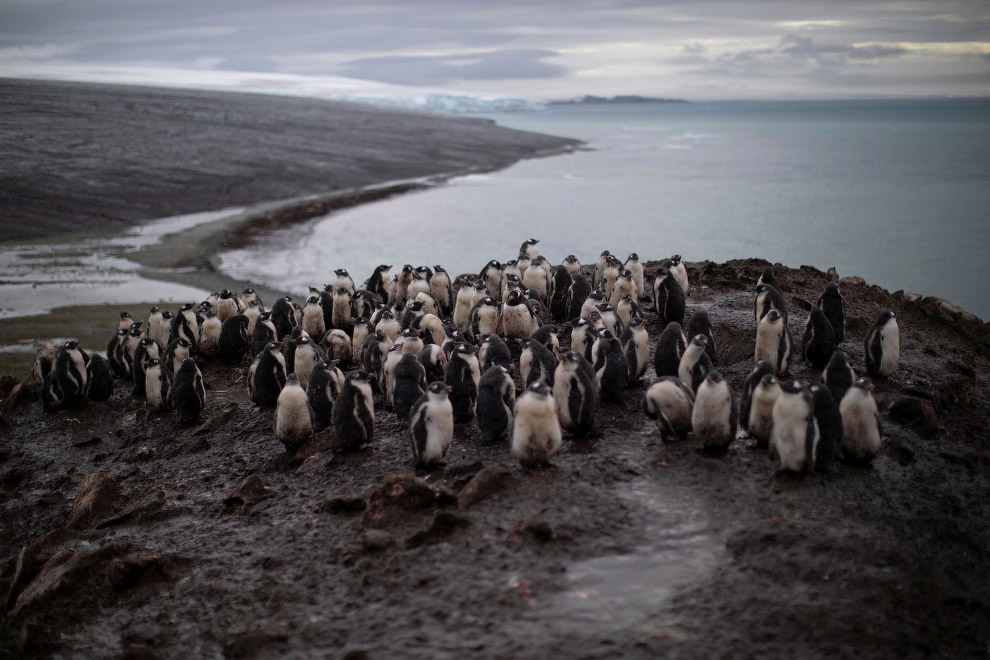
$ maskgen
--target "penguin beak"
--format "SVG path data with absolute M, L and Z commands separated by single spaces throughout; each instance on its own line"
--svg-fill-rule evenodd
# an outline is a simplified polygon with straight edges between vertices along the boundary
M 445 385 L 444 388 L 447 393 L 453 392 L 452 391 L 452 387 L 448 385 Z
M 871 392 L 875 390 L 876 388 L 876 386 L 872 381 L 869 385 L 869 389 Z

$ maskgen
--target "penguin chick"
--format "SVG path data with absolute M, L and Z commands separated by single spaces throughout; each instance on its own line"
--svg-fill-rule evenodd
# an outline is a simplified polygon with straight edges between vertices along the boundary
M 389 294 L 387 284 L 389 281 L 389 272 L 393 266 L 384 264 L 376 267 L 368 281 L 364 284 L 363 288 L 371 291 L 387 302 L 389 301 Z
M 607 301 L 605 294 L 601 289 L 595 289 L 589 293 L 584 301 L 580 310 L 580 318 L 590 318 L 592 313 L 598 311 L 599 306 L 606 303 Z
M 549 311 L 551 316 L 555 321 L 562 322 L 569 320 L 567 312 L 567 302 L 569 289 L 573 282 L 573 277 L 563 263 L 552 271 L 549 307 Z
M 592 349 L 592 363 L 595 373 L 595 378 L 604 400 L 617 402 L 621 401 L 623 391 L 626 386 L 628 377 L 628 369 L 620 341 L 606 329 L 600 329 Z
M 443 459 L 453 440 L 453 409 L 448 396 L 450 388 L 440 381 L 433 381 L 428 387 L 426 391 L 413 405 L 409 418 L 409 433 L 414 460 L 419 465 L 432 465 Z
M 571 350 L 563 353 L 554 373 L 553 380 L 553 397 L 557 406 L 560 423 L 565 430 L 577 436 L 596 434 L 595 415 L 598 403 L 598 387 L 592 366 L 583 356 L 575 351 Z
M 756 447 L 762 449 L 768 448 L 773 426 L 773 410 L 777 400 L 783 392 L 776 377 L 771 373 L 763 376 L 753 391 L 751 403 L 748 412 L 746 427 L 750 436 L 756 440 Z
M 642 403 L 643 410 L 646 416 L 657 421 L 662 440 L 666 441 L 671 438 L 684 439 L 692 427 L 692 413 L 695 399 L 693 391 L 677 377 L 666 376 L 654 381 L 647 390 Z
M 332 301 L 331 319 L 333 328 L 340 329 L 349 334 L 352 329 L 352 311 L 351 302 L 352 294 L 347 288 L 339 287 L 335 289 Z M 318 336 L 322 336 L 325 333 L 321 332 Z
M 134 361 L 134 356 L 142 338 L 142 332 L 141 330 L 142 322 L 138 321 L 133 323 L 128 331 L 128 335 L 123 341 L 121 353 L 121 362 L 123 366 L 124 376 L 128 379 L 133 379 Z
M 291 297 L 286 296 L 277 300 L 273 305 L 270 314 L 270 318 L 276 330 L 276 339 L 280 341 L 291 333 L 293 328 L 297 325 L 295 318 L 294 310 Z
M 882 450 L 883 438 L 882 423 L 872 391 L 875 387 L 869 378 L 860 378 L 853 383 L 839 404 L 843 430 L 841 444 L 843 456 L 848 460 L 863 462 L 869 462 Z
M 608 250 L 604 250 L 596 261 L 594 269 L 593 281 L 596 285 L 601 279 L 611 254 Z
M 660 267 L 657 272 L 653 287 L 654 304 L 662 326 L 672 322 L 682 323 L 685 311 L 685 303 L 684 292 L 668 268 Z
M 642 311 L 638 303 L 634 300 L 632 296 L 627 294 L 622 297 L 616 307 L 616 313 L 622 326 L 627 327 L 633 318 L 643 318 Z
M 425 345 L 419 331 L 410 328 L 406 328 L 397 343 L 401 348 L 402 353 L 410 353 L 417 356 L 421 353 Z
M 500 317 L 498 321 L 499 334 L 506 338 L 524 339 L 529 337 L 533 331 L 539 328 L 541 324 L 536 320 L 532 311 L 519 291 L 511 291 L 502 307 Z
M 611 304 L 605 303 L 597 307 L 597 311 L 602 322 L 605 326 L 614 336 L 619 337 L 623 334 L 624 328 L 617 314 L 615 309 Z
M 277 399 L 275 421 L 275 430 L 276 438 L 285 446 L 287 453 L 293 454 L 314 434 L 314 413 L 309 403 L 306 391 L 302 387 L 296 375 L 289 376 Z
M 347 368 L 352 361 L 360 361 L 359 353 L 365 339 L 369 335 L 373 333 L 375 329 L 367 317 L 357 317 L 354 320 L 347 360 L 343 362 L 338 363 Z M 327 348 L 329 353 L 334 353 L 335 351 L 331 349 L 331 342 L 329 331 L 324 337 L 324 344 Z M 338 335 L 333 336 L 343 339 L 347 338 L 346 333 L 342 336 Z M 340 351 L 342 354 L 343 350 L 341 347 Z
M 334 450 L 338 452 L 353 452 L 373 439 L 375 431 L 373 397 L 369 374 L 361 369 L 346 373 L 343 387 L 334 403 L 332 416 L 335 434 Z
M 776 310 L 786 323 L 787 319 L 787 307 L 782 295 L 775 287 L 769 284 L 758 284 L 756 288 L 756 294 L 754 304 L 754 319 L 757 324 L 772 310 Z
M 855 372 L 849 364 L 845 354 L 841 351 L 835 351 L 826 368 L 822 375 L 822 381 L 828 388 L 836 402 L 840 402 L 848 390 L 856 380 L 856 376 Z
M 152 358 L 147 361 L 144 368 L 145 382 L 145 398 L 153 410 L 168 410 L 172 409 L 171 392 L 173 377 L 172 370 L 162 363 L 160 359 Z
M 418 318 L 413 325 L 413 329 L 418 330 L 425 343 L 441 345 L 446 338 L 446 329 L 441 319 L 434 314 L 428 313 Z
M 127 311 L 123 311 L 119 313 L 119 317 L 118 330 L 129 330 L 133 322 L 131 315 Z
M 495 299 L 490 296 L 486 296 L 475 302 L 470 312 L 468 328 L 468 335 L 472 340 L 476 341 L 484 335 L 495 334 L 498 321 L 498 307 Z M 522 296 L 518 296 L 520 300 Z M 526 310 L 528 314 L 528 308 Z
M 826 386 L 813 384 L 810 388 L 814 407 L 814 413 L 819 432 L 819 440 L 816 447 L 815 462 L 815 470 L 819 472 L 830 472 L 840 451 L 843 432 L 842 419 L 838 404 L 835 400 Z
M 583 275 L 579 268 L 576 274 L 572 274 L 572 282 L 568 289 L 566 301 L 566 311 L 565 320 L 573 320 L 583 316 L 582 311 L 585 302 L 592 292 L 592 287 L 589 281 Z
M 334 361 L 334 363 L 344 365 L 345 367 L 351 364 L 353 357 L 353 351 L 351 338 L 343 330 L 337 329 L 332 329 L 327 332 L 323 338 L 323 344 L 327 347 L 328 358 Z M 364 333 L 364 337 L 369 336 Z
M 604 292 L 606 300 L 610 299 L 616 284 L 621 274 L 621 264 L 614 256 L 610 255 L 606 258 L 605 265 L 601 273 L 600 279 L 594 283 Z
M 828 284 L 822 294 L 817 301 L 817 305 L 822 311 L 832 327 L 836 345 L 841 344 L 844 339 L 845 321 L 845 313 L 844 300 L 840 292 L 838 282 L 833 281 Z
M 529 467 L 548 463 L 559 451 L 562 446 L 562 433 L 557 414 L 556 403 L 547 385 L 540 380 L 531 385 L 523 395 L 517 399 L 514 411 L 511 451 L 512 455 L 525 467 Z
M 627 270 L 622 270 L 612 289 L 609 301 L 612 306 L 617 306 L 624 295 L 628 295 L 634 298 L 638 296 L 638 288 L 631 271 Z
M 470 420 L 477 397 L 478 387 L 480 380 L 480 365 L 471 345 L 464 343 L 459 343 L 449 357 L 445 372 L 444 382 L 452 388 L 449 394 L 454 413 L 454 423 L 462 423 Z
M 327 360 L 315 366 L 311 373 L 307 391 L 307 398 L 314 415 L 313 422 L 313 432 L 318 433 L 332 424 L 332 417 L 333 403 L 337 397 L 344 381 L 344 376 L 340 369 L 336 367 L 333 361 Z
M 522 349 L 520 357 L 520 371 L 524 388 L 536 381 L 543 381 L 552 387 L 554 374 L 557 366 L 557 361 L 552 351 L 531 337 L 520 340 Z
M 488 368 L 480 379 L 475 407 L 475 411 L 482 442 L 488 444 L 500 440 L 506 436 L 512 424 L 516 396 L 515 385 L 508 367 L 496 364 Z
M 769 445 L 770 457 L 779 459 L 781 469 L 799 473 L 814 471 L 816 447 L 819 440 L 818 426 L 815 420 L 813 399 L 809 391 L 797 381 L 790 381 L 781 384 L 781 392 L 773 408 L 773 421 Z
M 56 354 L 53 374 L 61 395 L 61 400 L 68 404 L 85 398 L 88 384 L 88 377 L 87 364 L 89 360 L 88 355 L 78 347 L 78 341 L 71 340 L 63 343 Z
M 386 310 L 381 313 L 379 321 L 375 324 L 375 331 L 382 330 L 392 342 L 396 341 L 402 330 L 400 322 L 395 317 L 394 313 L 390 310 Z
M 649 365 L 650 358 L 649 349 L 649 338 L 644 321 L 640 318 L 634 318 L 622 334 L 621 341 L 626 360 L 628 376 L 627 375 L 628 384 L 633 384 L 641 378 Z
M 132 372 L 132 376 L 134 380 L 134 386 L 131 395 L 143 397 L 145 394 L 145 380 L 144 365 L 146 360 L 151 359 L 157 359 L 161 357 L 158 345 L 149 337 L 143 337 L 140 341 L 137 348 L 134 353 Z
M 753 393 L 759 385 L 765 375 L 775 375 L 774 366 L 769 362 L 764 360 L 759 362 L 747 378 L 744 388 L 743 394 L 740 405 L 740 425 L 744 430 L 749 431 L 749 423 Z
M 633 252 L 628 257 L 622 268 L 630 272 L 636 288 L 634 299 L 636 302 L 646 297 L 645 285 L 645 270 L 643 265 L 640 261 L 637 253 Z
M 122 350 L 128 336 L 129 329 L 119 329 L 108 343 L 106 353 L 111 372 L 114 377 L 123 377 L 125 373 L 125 368 L 122 361 L 123 354 Z M 57 348 L 53 344 L 50 356 L 42 356 L 40 347 L 32 374 L 38 382 L 43 381 L 45 376 L 44 370 L 53 368 L 55 355 Z
M 334 272 L 336 276 L 332 284 L 335 290 L 342 288 L 353 294 L 355 291 L 355 284 L 353 279 L 345 268 L 340 269 L 335 269 Z
M 667 324 L 658 339 L 654 357 L 654 368 L 658 377 L 670 376 L 679 377 L 679 367 L 681 359 L 687 348 L 686 341 L 680 323 L 672 322 Z
M 767 284 L 780 290 L 780 288 L 775 277 L 773 266 L 768 266 L 767 265 L 758 279 L 757 286 L 763 284 Z
M 802 338 L 802 350 L 804 358 L 810 363 L 813 368 L 821 370 L 826 367 L 836 347 L 836 343 L 832 326 L 820 307 L 813 306 L 810 311 Z
M 111 398 L 114 387 L 113 378 L 106 360 L 100 354 L 92 354 L 86 366 L 87 370 L 87 398 L 91 401 L 107 401 Z M 157 350 L 157 345 L 151 340 L 153 345 Z
M 694 336 L 684 352 L 678 366 L 678 377 L 696 393 L 702 382 L 714 369 L 705 350 L 708 342 L 708 337 L 702 334 Z
M 539 256 L 539 249 L 536 247 L 540 240 L 531 238 L 522 243 L 519 250 L 520 254 L 524 254 L 531 259 L 537 259 Z
M 686 333 L 688 337 L 693 337 L 699 334 L 703 334 L 709 338 L 705 350 L 710 360 L 713 365 L 717 364 L 717 346 L 712 322 L 707 312 L 702 308 L 693 313 L 687 324 Z
M 872 377 L 889 377 L 897 370 L 899 359 L 899 329 L 894 311 L 888 310 L 880 314 L 875 324 L 866 336 L 864 344 L 866 371 Z
M 680 286 L 685 296 L 689 294 L 690 286 L 686 268 L 681 259 L 681 255 L 675 255 L 670 259 L 672 265 L 668 266 L 675 280 Z
M 452 317 L 453 325 L 460 331 L 464 333 L 470 331 L 470 314 L 476 302 L 475 290 L 472 284 L 468 281 L 463 279 L 458 280 L 460 285 L 456 295 Z
M 738 410 L 732 390 L 728 382 L 716 371 L 711 371 L 697 389 L 692 413 L 692 430 L 701 443 L 703 449 L 723 451 L 728 448 L 735 436 L 738 418 Z
M 251 336 L 251 341 L 250 352 L 251 356 L 256 356 L 265 349 L 268 343 L 279 340 L 276 328 L 271 318 L 271 312 L 263 312 L 259 316 Z
M 241 364 L 245 353 L 249 348 L 251 343 L 251 335 L 248 330 L 250 321 L 245 314 L 235 314 L 226 319 L 220 329 L 216 346 L 218 355 L 221 359 L 229 364 Z
M 429 279 L 430 293 L 437 303 L 441 314 L 448 317 L 452 312 L 454 299 L 453 295 L 451 279 L 447 272 L 439 265 L 435 265 L 433 275 Z
M 559 337 L 558 337 L 555 326 L 549 324 L 545 324 L 533 332 L 530 337 L 545 346 L 553 352 L 555 358 L 559 361 L 561 354 Z
M 597 332 L 588 319 L 582 317 L 572 324 L 572 330 L 570 340 L 571 349 L 583 356 L 587 361 L 591 362 L 591 352 L 595 341 L 597 337 Z
M 420 399 L 427 387 L 426 374 L 425 369 L 419 361 L 417 353 L 403 353 L 392 371 L 391 380 L 391 399 L 395 413 L 399 420 L 407 419 L 412 406 Z M 446 399 L 446 389 L 444 397 Z
M 478 354 L 480 366 L 482 373 L 487 372 L 490 367 L 496 365 L 501 365 L 511 370 L 512 364 L 512 354 L 507 344 L 497 334 L 492 334 L 483 336 Z
M 308 334 L 304 330 L 301 335 L 295 342 L 295 349 L 293 359 L 293 369 L 291 373 L 295 374 L 299 381 L 301 387 L 307 388 L 310 374 L 315 365 L 327 358 Z
M 191 303 L 188 303 L 181 306 L 178 312 L 172 319 L 169 340 L 170 345 L 176 338 L 183 338 L 188 342 L 191 349 L 195 349 L 199 334 L 198 330 L 199 326 L 198 319 Z
M 792 347 L 791 334 L 786 324 L 786 320 L 776 309 L 772 309 L 760 320 L 757 331 L 755 354 L 755 361 L 767 360 L 774 365 L 776 375 L 780 377 L 787 374 L 789 370 Z
M 277 398 L 282 388 L 287 381 L 286 362 L 278 343 L 273 341 L 268 344 L 258 355 L 249 369 L 247 379 L 250 399 L 261 408 L 275 407 Z
M 326 327 L 324 317 L 324 310 L 321 304 L 319 295 L 310 295 L 302 309 L 302 315 L 301 326 L 311 337 L 322 337 L 326 332 Z
M 241 313 L 242 309 L 236 296 L 229 289 L 223 289 L 220 293 L 215 308 L 215 313 L 220 324 L 221 324 L 231 317 Z
M 206 394 L 202 375 L 196 363 L 192 358 L 187 356 L 182 360 L 181 365 L 175 375 L 173 386 L 171 392 L 173 407 L 178 414 L 180 425 L 187 425 L 197 420 L 205 406 Z

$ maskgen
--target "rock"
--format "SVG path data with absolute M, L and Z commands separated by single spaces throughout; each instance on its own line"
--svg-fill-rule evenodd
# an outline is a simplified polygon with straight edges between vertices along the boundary
M 130 644 L 114 657 L 114 660 L 157 660 L 158 656 L 146 645 L 137 643 L 138 644 Z
M 110 562 L 108 576 L 111 586 L 119 592 L 140 584 L 175 580 L 178 567 L 182 561 L 155 553 L 138 554 L 115 559 Z
M 165 503 L 165 492 L 160 490 L 132 505 L 119 514 L 103 520 L 94 526 L 97 529 L 102 529 L 126 523 L 136 523 L 149 518 L 162 509 Z
M 840 279 L 839 281 L 840 285 L 861 285 L 865 286 L 866 284 L 865 280 L 861 277 L 857 276 L 848 276 Z
M 212 435 L 224 428 L 226 423 L 235 413 L 238 407 L 236 403 L 230 403 L 221 411 L 211 416 L 208 420 L 193 431 L 193 435 Z
M 8 374 L 0 374 L 0 398 L 4 398 L 8 396 L 13 389 L 19 382 L 17 378 Z
M 224 658 L 246 658 L 279 656 L 284 654 L 284 650 L 280 654 L 270 647 L 276 644 L 285 644 L 288 640 L 288 634 L 282 630 L 274 629 L 269 630 L 257 629 L 232 635 L 231 639 L 223 647 Z
M 78 530 L 85 529 L 97 521 L 105 518 L 115 513 L 122 501 L 122 494 L 116 483 L 103 473 L 95 472 L 87 475 L 80 486 L 76 496 L 70 516 L 66 524 L 69 528 Z
M 439 543 L 459 529 L 469 526 L 472 522 L 462 515 L 450 512 L 438 512 L 435 516 L 430 527 L 415 534 L 408 538 L 405 544 L 406 549 L 413 549 L 425 545 Z
M 10 411 L 14 409 L 30 398 L 32 388 L 26 382 L 21 382 L 14 386 L 7 397 L 4 406 L 5 411 Z
M 364 498 L 355 496 L 341 495 L 327 495 L 324 500 L 320 508 L 320 511 L 336 515 L 348 515 L 363 512 L 367 507 L 367 503 Z
M 485 499 L 490 495 L 504 487 L 511 474 L 509 468 L 504 464 L 499 463 L 480 470 L 464 487 L 459 494 L 457 500 L 458 508 L 465 509 Z
M 399 473 L 387 476 L 381 486 L 371 495 L 365 515 L 365 522 L 371 524 L 378 524 L 388 519 L 403 515 L 408 512 L 431 507 L 436 504 L 436 494 L 424 480 L 407 473 Z
M 916 425 L 921 436 L 928 438 L 935 434 L 938 430 L 937 419 L 933 405 L 930 401 L 910 396 L 901 396 L 892 403 L 888 409 L 888 417 L 895 421 L 906 424 Z
M 393 536 L 386 531 L 373 529 L 365 532 L 362 536 L 362 550 L 365 552 L 379 552 L 395 544 L 395 540 Z
M 99 584 L 107 585 L 106 577 L 109 563 L 114 559 L 123 555 L 130 549 L 127 544 L 109 544 L 88 552 L 80 550 L 67 549 L 57 553 L 46 562 L 37 575 L 18 596 L 11 616 L 15 617 L 27 609 L 44 606 L 54 599 L 67 592 L 71 592 L 73 596 L 88 601 L 98 601 L 105 595 Z M 83 607 L 78 602 L 76 607 Z
M 833 266 L 828 268 L 826 272 L 826 276 L 829 281 L 839 281 L 839 278 L 836 267 Z
M 252 474 L 246 478 L 238 485 L 224 501 L 227 508 L 228 512 L 248 507 L 274 495 L 273 491 L 265 485 L 259 476 Z
M 65 528 L 59 528 L 40 537 L 29 545 L 22 548 L 17 559 L 12 580 L 6 596 L 6 609 L 11 608 L 21 592 L 26 586 L 38 573 L 41 568 L 51 557 L 58 546 L 76 536 L 75 532 Z
M 538 521 L 528 521 L 521 526 L 521 531 L 527 534 L 539 542 L 543 543 L 548 542 L 557 537 L 551 525 L 545 521 L 536 520 Z

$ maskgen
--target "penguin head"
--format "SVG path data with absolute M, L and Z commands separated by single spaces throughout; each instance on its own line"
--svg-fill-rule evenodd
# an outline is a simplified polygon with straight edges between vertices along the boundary
M 394 320 L 394 315 L 392 311 L 388 309 L 382 311 L 380 316 L 380 320 Z
M 137 321 L 131 325 L 130 330 L 130 335 L 136 337 L 140 336 L 142 333 L 142 328 L 143 322 Z
M 302 334 L 296 341 L 297 345 L 306 345 L 310 343 L 310 339 L 308 335 L 306 334 Z
M 780 321 L 781 317 L 779 312 L 775 309 L 771 309 L 766 316 L 770 323 L 775 323 Z
M 627 270 L 623 270 L 620 275 L 623 279 L 628 280 L 632 280 L 632 275 L 631 271 Z
M 131 319 L 131 315 L 127 311 L 123 311 L 119 313 L 121 321 L 122 320 Z
M 517 305 L 521 303 L 523 298 L 522 293 L 518 289 L 514 289 L 510 291 L 506 299 L 506 304 L 512 306 Z
M 351 299 L 352 295 L 348 289 L 344 287 L 338 287 L 335 293 L 335 297 L 341 297 Z
M 329 292 L 331 295 L 334 291 L 334 289 L 333 285 L 328 283 L 329 284 L 324 284 L 324 290 L 325 292 Z
M 423 302 L 419 300 L 416 300 L 406 306 L 408 311 L 417 312 L 421 311 L 423 307 Z
M 538 292 L 534 289 L 530 288 L 525 290 L 524 294 L 527 300 L 539 300 L 540 296 Z
M 690 343 L 694 346 L 697 346 L 703 349 L 703 348 L 707 346 L 709 339 L 706 335 L 702 334 L 698 334 L 693 336 Z
M 289 295 L 285 296 L 281 299 L 287 303 L 291 303 L 293 299 L 292 296 L 287 296 Z
M 290 338 L 294 340 L 298 340 L 302 336 L 305 331 L 302 326 L 293 326 L 292 332 L 291 330 L 290 334 Z
M 382 330 L 376 330 L 375 335 L 376 341 L 380 343 L 386 341 L 387 337 L 386 333 Z
M 454 353 L 463 357 L 474 355 L 474 347 L 466 342 L 460 342 L 455 348 Z
M 623 294 L 620 300 L 620 305 L 624 304 L 626 305 L 630 305 L 634 303 L 633 298 L 631 294 Z
M 596 306 L 597 308 L 603 315 L 615 312 L 615 308 L 609 303 L 607 302 Z
M 362 316 L 363 317 L 358 317 L 352 320 L 352 324 L 356 327 L 360 326 L 363 327 L 370 327 L 370 320 Z
M 146 347 L 147 347 L 154 343 L 154 339 L 153 339 L 149 337 L 143 337 L 140 342 L 140 344 Z
M 448 398 L 448 395 L 452 388 L 441 381 L 434 381 L 428 386 L 428 390 L 430 398 L 436 400 L 443 400 Z
M 189 311 L 193 309 L 193 304 L 191 303 L 186 303 L 181 306 L 179 310 L 181 312 Z
M 398 315 L 402 313 L 405 309 L 406 304 L 405 301 L 400 300 L 395 302 L 392 308 L 393 315 Z
M 345 278 L 349 277 L 349 274 L 347 270 L 343 268 L 339 269 L 335 269 L 334 272 L 338 277 Z
M 285 387 L 301 387 L 298 377 L 297 373 L 288 374 L 285 385 Z
M 871 379 L 867 377 L 863 377 L 856 380 L 852 385 L 852 387 L 867 393 L 869 393 L 875 390 L 875 385 Z
M 503 265 L 506 269 L 510 268 L 514 268 L 516 267 L 518 262 L 516 259 L 513 259 L 508 261 Z
M 645 323 L 642 317 L 636 316 L 631 318 L 628 324 L 628 328 L 636 328 L 641 326 Z
M 849 368 L 848 365 L 847 357 L 843 351 L 835 350 L 832 355 L 828 366 L 826 370 L 829 371 L 834 369 Z
M 671 275 L 670 269 L 665 266 L 661 266 L 657 271 L 656 277 L 657 281 L 662 281 Z
M 772 374 L 765 374 L 760 381 L 759 386 L 764 389 L 771 389 L 777 385 L 777 378 Z
M 171 311 L 166 310 L 162 312 L 163 321 L 164 320 L 165 320 L 173 318 L 173 315 Z
M 484 291 L 487 289 L 487 285 L 484 281 L 480 280 L 479 280 L 475 282 L 474 283 L 474 288 L 478 291 Z
M 535 245 L 539 243 L 538 239 L 531 238 L 525 241 L 526 246 L 527 245 Z
M 356 381 L 363 382 L 369 380 L 369 375 L 366 371 L 360 370 L 355 370 L 348 372 L 344 379 L 347 381 Z
M 154 306 L 150 308 L 150 312 L 153 314 L 159 313 L 160 311 L 160 309 L 156 306 Z
M 578 364 L 578 354 L 572 350 L 568 350 L 561 356 L 563 361 L 570 364 Z
M 673 255 L 671 258 L 672 264 L 676 265 L 680 264 L 681 260 L 681 255 Z
M 530 393 L 540 398 L 545 398 L 550 394 L 550 390 L 547 384 L 541 380 L 538 380 L 530 385 L 527 390 Z
M 66 350 L 73 350 L 77 349 L 79 341 L 74 340 L 71 340 L 64 342 L 62 348 Z
M 416 274 L 424 279 L 429 279 L 433 274 L 431 270 L 428 266 L 420 266 L 415 269 Z
M 146 369 L 158 367 L 161 363 L 160 359 L 156 358 L 147 358 L 145 361 L 145 367 Z
M 307 298 L 306 304 L 309 305 L 318 305 L 320 304 L 320 300 L 318 296 L 316 295 L 312 295 Z
M 714 371 L 714 370 L 709 372 L 705 378 L 705 381 L 711 386 L 716 386 L 722 383 L 724 379 L 718 371 Z
M 570 264 L 576 263 L 579 261 L 578 260 L 575 255 L 571 254 L 569 254 L 564 260 L 564 262 Z
M 602 258 L 606 258 L 606 259 L 610 256 L 610 252 L 607 250 L 603 250 L 600 256 Z
M 799 380 L 791 380 L 789 381 L 783 381 L 779 383 L 783 394 L 790 395 L 798 395 L 804 392 L 804 386 Z
M 420 332 L 412 328 L 406 328 L 402 333 L 403 339 L 420 339 L 421 337 Z
M 233 296 L 232 292 L 228 289 L 224 288 L 220 293 L 220 298 L 223 299 L 228 299 L 232 297 Z
M 523 351 L 531 350 L 534 343 L 536 343 L 534 339 L 530 338 L 523 338 L 518 340 L 521 347 Z
M 434 265 L 433 269 L 435 274 L 446 274 L 447 272 L 446 270 L 439 265 Z
M 609 255 L 607 258 L 607 263 L 609 267 L 614 268 L 621 268 L 621 262 L 613 255 Z
M 256 293 L 255 292 L 252 288 L 248 287 L 250 288 L 245 288 L 241 293 L 245 296 L 252 296 Z
M 191 345 L 189 341 L 183 337 L 179 337 L 175 340 L 177 345 L 181 347 L 186 348 L 190 347 Z
M 594 300 L 604 300 L 605 296 L 604 292 L 600 289 L 596 288 L 590 293 L 588 297 Z
M 381 273 L 387 273 L 391 270 L 392 266 L 393 265 L 387 265 L 383 264 L 378 266 L 375 270 L 376 272 Z
M 891 320 L 896 318 L 896 313 L 892 310 L 886 310 L 879 315 L 877 322 L 878 325 L 885 324 Z
M 594 310 L 588 315 L 587 320 L 588 322 L 596 327 L 601 327 L 603 323 L 601 314 L 598 310 Z
M 824 291 L 824 295 L 829 296 L 840 296 L 839 283 L 835 281 L 830 281 L 827 285 Z
M 280 345 L 278 342 L 272 341 L 265 346 L 265 350 L 269 353 L 280 353 Z
M 407 264 L 403 266 L 402 271 L 401 271 L 403 275 L 410 275 L 414 272 L 414 268 L 411 264 Z
M 638 255 L 635 251 L 628 256 L 627 261 L 637 262 L 639 259 Z
M 502 265 L 496 260 L 490 260 L 486 266 L 486 270 L 490 268 L 498 269 L 502 269 Z
M 614 339 L 614 335 L 605 327 L 598 329 L 596 334 L 599 338 L 603 340 L 607 340 Z

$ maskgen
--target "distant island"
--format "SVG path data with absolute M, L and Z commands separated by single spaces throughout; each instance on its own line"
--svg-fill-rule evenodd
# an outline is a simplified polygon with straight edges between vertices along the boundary
M 639 103 L 688 103 L 683 99 L 676 99 L 649 97 L 634 95 L 619 95 L 608 98 L 591 95 L 586 95 L 575 99 L 550 101 L 548 105 L 567 105 L 590 104 L 616 104 Z

